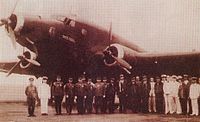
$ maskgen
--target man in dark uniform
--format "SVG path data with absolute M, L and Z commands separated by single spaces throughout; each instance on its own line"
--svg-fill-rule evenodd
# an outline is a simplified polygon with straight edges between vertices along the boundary
M 90 78 L 88 78 L 88 80 L 86 84 L 86 96 L 85 105 L 87 113 L 91 114 L 92 112 L 93 104 L 94 90 L 95 89 L 94 86 L 95 88 L 93 81 L 92 83 L 92 79 Z
M 69 82 L 65 84 L 64 89 L 65 96 L 66 100 L 65 103 L 66 101 L 66 110 L 69 115 L 71 114 L 74 103 L 74 89 L 73 78 L 69 78 L 68 81 Z
M 147 78 L 146 76 L 143 76 L 142 82 L 143 80 L 142 85 L 142 112 L 144 113 L 148 113 L 148 106 L 149 92 L 150 90 Z
M 83 84 L 83 80 L 82 77 L 79 77 L 78 79 L 78 83 L 75 84 L 75 96 L 77 97 L 76 102 L 77 100 L 77 108 L 78 114 L 84 114 L 85 112 L 85 104 L 86 92 L 86 88 L 84 82 Z
M 38 100 L 38 93 L 37 89 L 35 85 L 33 85 L 34 79 L 35 78 L 29 78 L 29 80 L 30 84 L 26 87 L 25 93 L 27 97 L 28 111 L 29 116 L 27 117 L 35 117 L 34 112 L 35 108 L 36 100 Z
M 129 106 L 133 113 L 137 112 L 136 111 L 136 98 L 135 100 L 136 92 L 136 88 L 135 77 L 132 77 L 131 80 L 131 82 L 128 86 L 128 90 L 127 91 L 128 97 L 127 98 L 129 102 L 128 101 L 129 105 Z
M 111 82 L 107 85 L 105 94 L 106 98 L 106 103 L 107 101 L 106 105 L 110 114 L 113 113 L 114 113 L 114 103 L 115 99 L 116 87 L 114 83 L 115 79 L 113 78 L 111 78 L 110 81 Z
M 155 89 L 155 95 L 156 105 L 156 109 L 158 113 L 164 113 L 164 103 L 163 105 L 164 100 L 164 96 L 162 95 L 164 95 L 163 88 L 163 83 L 161 81 L 160 77 L 157 76 L 156 78 Z
M 106 113 L 107 107 L 107 101 L 106 96 L 107 98 L 106 93 L 104 99 L 103 97 L 103 101 L 102 112 L 105 113 Z M 108 85 L 107 81 L 107 77 L 103 77 L 104 90 L 105 89 L 106 90 Z
M 121 74 L 120 77 L 118 84 L 118 90 L 119 104 L 119 108 L 120 106 L 119 111 L 121 113 L 126 113 L 127 101 L 127 83 L 125 79 L 123 74 Z
M 180 79 L 178 80 L 182 82 L 181 83 L 179 87 L 179 91 L 178 94 L 180 101 L 181 106 L 183 115 L 186 115 L 189 111 L 189 107 L 188 109 L 189 103 L 189 92 L 190 84 L 188 80 L 187 79 L 188 76 L 186 75 L 184 75 L 184 79 Z
M 95 113 L 98 114 L 99 112 L 99 108 L 101 110 L 101 114 L 103 112 L 102 109 L 103 102 L 103 98 L 105 98 L 105 88 L 104 90 L 105 86 L 104 88 L 104 83 L 101 82 L 101 78 L 99 77 L 98 76 L 96 80 L 97 82 L 95 84 L 95 92 L 94 90 L 95 96 Z
M 51 87 L 52 91 L 52 97 L 54 98 L 55 104 L 56 115 L 61 115 L 62 114 L 61 111 L 61 106 L 64 94 L 63 83 L 61 80 L 61 76 L 58 75 L 55 82 L 52 84 L 52 89 Z
M 142 82 L 140 81 L 140 77 L 138 76 L 136 76 L 136 97 L 135 95 L 136 101 L 136 112 L 141 112 L 142 111 L 141 107 L 142 109 Z

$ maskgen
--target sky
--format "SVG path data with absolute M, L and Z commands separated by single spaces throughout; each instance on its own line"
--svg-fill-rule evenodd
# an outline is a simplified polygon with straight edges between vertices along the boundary
M 50 17 L 53 15 L 76 15 L 76 18 L 81 18 L 90 22 L 98 25 L 104 27 L 102 28 L 108 29 L 111 22 L 113 26 L 113 32 L 130 41 L 138 45 L 148 51 L 155 52 L 183 52 L 195 50 L 200 51 L 200 0 L 19 0 L 16 8 L 14 12 L 15 14 L 30 15 L 40 15 L 43 17 Z M 3 27 L 0 28 L 0 61 L 15 60 L 17 55 L 22 52 L 21 48 L 18 46 L 17 50 L 14 50 L 10 40 L 7 36 L 5 32 Z M 0 0 L 0 18 L 4 18 L 9 16 L 14 6 L 16 0 Z

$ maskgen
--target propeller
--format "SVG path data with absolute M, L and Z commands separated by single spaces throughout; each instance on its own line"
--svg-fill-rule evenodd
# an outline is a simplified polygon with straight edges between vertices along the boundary
M 9 73 L 5 76 L 7 77 L 12 74 L 14 70 L 21 62 L 25 61 L 33 65 L 37 66 L 41 66 L 41 64 L 37 61 L 33 59 L 30 59 L 25 56 L 25 47 L 23 47 L 23 55 L 21 55 L 17 56 L 19 60 L 8 72 Z
M 0 21 L 1 23 L 0 22 L 0 27 L 4 25 L 5 25 L 5 27 L 7 31 L 9 37 L 11 38 L 12 44 L 15 50 L 16 48 L 16 37 L 13 29 L 11 25 L 13 23 L 12 18 L 12 16 L 15 14 L 13 14 L 19 1 L 20 0 L 17 0 L 15 3 L 14 7 L 13 8 L 9 17 L 1 19 Z
M 110 49 L 112 40 L 112 22 L 110 23 L 109 34 L 109 40 L 108 41 L 109 45 L 106 51 L 106 54 L 110 55 L 117 63 L 121 68 L 129 74 L 132 74 L 130 73 L 132 72 L 128 71 L 132 69 L 132 66 L 127 62 L 123 59 L 121 58 L 117 58 L 119 57 L 114 56 Z

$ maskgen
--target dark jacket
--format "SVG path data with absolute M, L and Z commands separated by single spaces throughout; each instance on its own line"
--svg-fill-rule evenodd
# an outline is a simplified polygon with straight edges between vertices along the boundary
M 30 85 L 26 87 L 25 93 L 27 97 L 27 98 L 31 98 L 38 99 L 38 92 L 36 86 L 32 85 Z
M 148 98 L 149 97 L 150 87 L 150 86 L 147 82 L 146 84 L 142 84 L 142 96 L 141 94 L 142 98 Z
M 94 89 L 95 96 L 104 96 L 105 94 L 105 88 L 104 83 L 100 82 L 102 83 L 95 83 L 95 91 Z
M 189 92 L 190 84 L 187 84 L 187 85 L 183 83 L 179 86 L 179 90 L 178 95 L 180 98 L 187 99 L 189 98 Z
M 113 100 L 113 99 L 115 96 L 116 91 L 116 87 L 114 83 L 109 83 L 106 88 L 106 93 L 105 93 L 107 101 L 108 100 Z
M 64 95 L 64 91 L 63 84 L 64 83 L 60 82 L 57 81 L 53 83 L 52 86 L 51 91 L 52 89 L 52 96 L 63 96 Z
M 72 96 L 74 96 L 74 92 L 75 88 L 74 84 L 70 83 L 66 83 L 64 87 L 64 91 L 65 95 Z
M 86 96 L 86 88 L 84 83 L 79 83 L 79 82 L 75 84 L 75 96 L 80 96 L 81 97 Z
M 87 83 L 85 84 L 86 92 L 86 96 L 89 97 L 93 97 L 94 95 L 94 93 L 95 87 L 93 83 Z
M 156 83 L 155 86 L 155 96 L 158 97 L 162 97 L 164 93 L 163 90 L 163 83 Z

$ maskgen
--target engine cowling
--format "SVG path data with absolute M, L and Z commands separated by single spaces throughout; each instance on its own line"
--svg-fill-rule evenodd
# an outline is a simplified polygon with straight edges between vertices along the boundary
M 28 59 L 34 60 L 38 57 L 37 56 L 34 52 L 29 51 L 25 51 L 23 54 L 24 57 Z M 20 67 L 23 69 L 25 69 L 31 66 L 32 64 L 27 61 L 22 59 L 20 63 Z
M 112 56 L 112 55 L 118 58 L 123 59 L 127 61 L 134 62 L 136 62 L 136 58 L 135 58 L 137 54 L 137 52 L 125 46 L 118 44 L 113 44 L 109 46 L 104 50 L 104 61 L 105 65 L 109 66 L 113 66 L 117 64 L 117 62 Z

